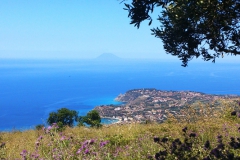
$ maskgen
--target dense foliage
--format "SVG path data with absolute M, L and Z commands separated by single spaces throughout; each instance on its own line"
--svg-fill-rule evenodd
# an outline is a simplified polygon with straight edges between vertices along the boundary
M 99 114 L 96 110 L 89 111 L 86 116 L 78 116 L 78 112 L 74 110 L 70 110 L 66 108 L 61 108 L 56 112 L 52 112 L 50 113 L 48 118 L 47 121 L 49 125 L 57 124 L 60 129 L 64 129 L 62 128 L 66 126 L 73 127 L 74 125 L 74 123 L 78 123 L 78 126 L 84 126 L 84 124 L 90 125 L 92 127 L 100 127 L 101 125 L 101 118 Z M 38 125 L 37 127 L 36 125 L 36 129 L 42 128 L 42 125 Z
M 66 126 L 72 127 L 74 124 L 78 119 L 78 115 L 77 111 L 66 109 L 68 108 L 62 108 L 60 109 L 56 112 L 52 112 L 50 113 L 48 118 L 47 121 L 49 125 L 52 125 L 54 123 L 58 123 L 58 125 L 63 126 L 61 125 Z
M 157 6 L 162 8 L 158 20 L 162 26 L 151 29 L 154 36 L 161 39 L 163 42 L 165 51 L 169 54 L 176 56 L 181 60 L 183 66 L 187 66 L 188 62 L 195 57 L 202 56 L 205 61 L 211 60 L 215 63 L 215 59 L 221 56 L 224 57 L 224 54 L 239 55 L 240 53 L 240 0 L 212 0 L 208 1 L 202 0 L 132 0 L 132 4 L 125 4 L 126 8 L 123 8 L 129 12 L 128 16 L 131 20 L 131 24 L 139 28 L 141 23 L 145 20 L 149 20 L 149 26 L 152 22 L 151 14 Z
M 89 112 L 88 111 L 87 115 L 81 118 L 83 120 L 79 122 L 81 123 L 79 124 L 86 123 L 88 125 L 90 125 L 92 127 L 100 127 L 101 125 L 101 118 L 98 112 L 99 111 L 93 110 Z

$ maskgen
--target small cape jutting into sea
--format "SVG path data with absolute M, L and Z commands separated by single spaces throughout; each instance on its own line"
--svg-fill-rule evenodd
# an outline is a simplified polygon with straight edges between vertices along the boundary
M 175 116 L 184 116 L 180 111 L 191 105 L 193 106 L 200 103 L 207 104 L 214 103 L 215 107 L 221 106 L 221 100 L 239 100 L 240 96 L 234 95 L 220 95 L 206 94 L 198 92 L 188 91 L 165 91 L 154 89 L 135 89 L 127 91 L 125 94 L 121 94 L 114 99 L 123 103 L 119 105 L 103 105 L 95 107 L 95 108 L 99 113 L 101 117 L 105 117 L 118 119 L 120 121 L 117 123 L 138 122 L 142 122 L 151 121 L 162 122 L 167 119 L 168 115 L 171 114 Z

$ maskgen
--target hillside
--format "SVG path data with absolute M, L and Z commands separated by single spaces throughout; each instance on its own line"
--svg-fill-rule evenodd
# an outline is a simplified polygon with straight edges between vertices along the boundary
M 99 128 L 91 128 L 83 127 L 67 128 L 62 131 L 57 131 L 57 126 L 53 126 L 39 130 L 31 130 L 22 132 L 18 131 L 6 132 L 0 132 L 0 159 L 5 160 L 19 159 L 52 160 L 141 160 L 147 159 L 152 160 L 166 159 L 167 160 L 178 159 L 176 160 L 201 159 L 207 160 L 214 159 L 225 159 L 240 160 L 240 115 L 238 102 L 225 101 L 222 111 L 214 111 L 208 114 L 210 116 L 197 115 L 193 112 L 189 112 L 184 119 L 176 119 L 169 117 L 167 121 L 161 124 L 155 123 L 149 123 L 142 124 L 138 123 L 122 124 L 116 124 Z M 204 110 L 210 112 L 209 107 Z
M 203 103 L 205 104 L 210 103 L 214 103 L 216 108 L 221 106 L 220 100 L 227 99 L 227 100 L 231 99 L 233 100 L 239 98 L 239 96 L 229 95 L 216 95 L 206 94 L 198 92 L 188 91 L 165 91 L 154 89 L 134 89 L 128 91 L 124 94 L 120 94 L 115 100 L 122 102 L 125 102 L 121 105 L 104 105 L 95 107 L 95 110 L 99 111 L 100 115 L 103 117 L 110 117 L 119 119 L 119 123 L 134 122 L 144 122 L 148 120 L 159 122 L 162 122 L 167 119 L 169 113 L 176 117 L 179 116 L 183 116 L 183 113 L 180 111 L 190 105 L 196 105 L 199 103 Z

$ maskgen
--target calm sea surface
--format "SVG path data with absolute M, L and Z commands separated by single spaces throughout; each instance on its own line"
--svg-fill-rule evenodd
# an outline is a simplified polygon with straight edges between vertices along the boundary
M 0 60 L 0 131 L 9 131 L 15 129 L 19 130 L 33 128 L 38 124 L 46 124 L 46 120 L 50 112 L 57 110 L 64 107 L 78 111 L 80 115 L 84 115 L 96 106 L 104 104 L 117 104 L 114 98 L 120 94 L 132 89 L 141 88 L 154 88 L 162 90 L 184 90 L 197 91 L 212 94 L 231 94 L 240 95 L 240 64 L 217 63 L 213 64 L 209 62 L 201 63 L 191 63 L 185 68 L 180 66 L 180 63 L 172 62 L 148 61 L 124 61 L 108 62 L 88 60 L 70 61 L 53 61 L 47 60 L 43 61 L 31 60 Z

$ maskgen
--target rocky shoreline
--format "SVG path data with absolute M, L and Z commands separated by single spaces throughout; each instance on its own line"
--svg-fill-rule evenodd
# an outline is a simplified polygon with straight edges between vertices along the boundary
M 180 115 L 180 110 L 187 106 L 195 104 L 200 102 L 203 103 L 212 103 L 217 101 L 221 99 L 236 99 L 240 98 L 240 96 L 234 95 L 216 95 L 206 94 L 198 92 L 188 91 L 165 91 L 154 89 L 135 89 L 127 91 L 125 94 L 121 94 L 114 99 L 117 101 L 124 103 L 120 105 L 106 105 L 96 106 L 94 109 L 98 111 L 101 117 L 105 117 L 118 119 L 120 121 L 117 123 L 140 122 L 153 121 L 160 122 L 160 123 L 167 119 L 168 114 L 176 115 Z

